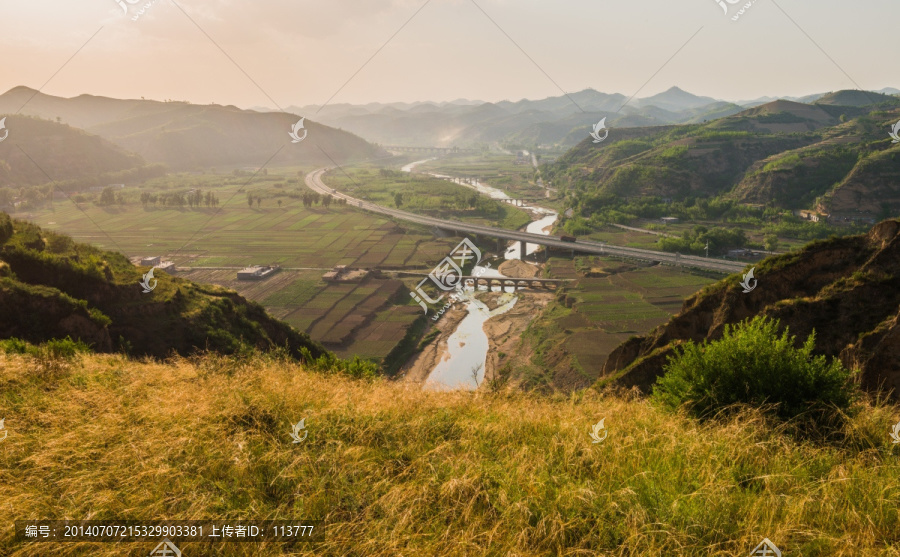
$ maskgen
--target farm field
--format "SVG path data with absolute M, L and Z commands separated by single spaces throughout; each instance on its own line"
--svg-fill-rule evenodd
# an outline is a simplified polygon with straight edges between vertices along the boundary
M 584 237 L 592 240 L 605 242 L 616 245 L 636 248 L 658 250 L 657 244 L 658 236 L 651 234 L 621 229 L 610 226 L 606 226 L 600 231 L 596 231 Z
M 355 197 L 385 206 L 398 207 L 409 212 L 517 230 L 531 221 L 529 213 L 514 206 L 490 199 L 467 187 L 418 173 L 409 173 L 381 168 L 362 168 L 345 168 L 343 172 L 329 172 L 324 177 L 324 181 L 328 186 Z
M 569 367 L 580 372 L 577 376 L 532 378 L 536 384 L 548 382 L 560 387 L 593 383 L 610 352 L 631 336 L 646 333 L 680 311 L 684 299 L 716 279 L 665 266 L 645 266 L 602 257 L 579 257 L 573 260 L 551 256 L 546 277 L 575 279 L 568 286 L 565 299 L 551 305 L 538 320 L 533 323 L 531 341 L 535 346 L 536 363 L 554 363 L 565 357 Z
M 428 269 L 441 259 L 459 240 L 434 238 L 430 233 L 404 228 L 392 221 L 342 205 L 304 207 L 299 197 L 306 188 L 279 188 L 264 182 L 246 187 L 264 200 L 250 207 L 239 184 L 227 184 L 211 190 L 222 200 L 219 208 L 144 206 L 137 200 L 140 191 L 124 190 L 126 203 L 112 207 L 99 207 L 92 203 L 82 203 L 78 209 L 71 200 L 56 202 L 53 208 L 12 215 L 104 248 L 121 251 L 130 257 L 160 255 L 175 262 L 180 269 L 177 275 L 194 281 L 221 285 L 263 305 L 271 314 L 308 333 L 344 358 L 354 355 L 379 361 L 400 341 L 422 310 L 409 302 L 404 283 L 392 278 L 370 278 L 361 283 L 328 283 L 320 277 L 337 264 L 357 268 Z M 262 281 L 237 281 L 236 270 L 248 265 L 279 263 L 283 270 Z
M 442 157 L 419 165 L 415 170 L 466 178 L 476 178 L 491 186 L 502 190 L 511 196 L 519 195 L 525 197 L 545 197 L 545 190 L 536 184 L 537 177 L 529 156 L 526 164 L 516 164 L 516 156 L 492 152 L 481 155 Z M 552 201 L 547 200 L 548 206 L 553 207 Z

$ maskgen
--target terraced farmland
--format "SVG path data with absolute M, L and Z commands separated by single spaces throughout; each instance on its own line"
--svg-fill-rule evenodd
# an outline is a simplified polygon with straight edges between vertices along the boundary
M 390 220 L 346 206 L 305 207 L 292 189 L 253 189 L 265 198 L 262 207 L 250 207 L 238 185 L 229 185 L 213 190 L 223 203 L 219 210 L 203 208 L 145 207 L 136 202 L 108 208 L 84 203 L 79 210 L 70 200 L 56 204 L 54 211 L 47 210 L 31 214 L 30 219 L 42 226 L 66 233 L 78 240 L 121 251 L 130 256 L 162 255 L 184 270 L 178 274 L 191 280 L 222 285 L 262 304 L 271 314 L 312 335 L 340 355 L 381 359 L 401 340 L 410 324 L 420 315 L 422 309 L 410 305 L 402 281 L 371 278 L 361 283 L 329 283 L 322 280 L 323 273 L 338 264 L 359 268 L 427 269 L 442 258 L 459 240 L 434 238 L 429 232 L 403 228 Z M 284 269 L 263 281 L 237 281 L 236 270 L 249 264 L 281 264 Z M 136 192 L 125 190 L 126 199 L 133 199 Z
M 643 334 L 665 321 L 680 310 L 684 299 L 715 280 L 673 268 L 661 266 L 641 266 L 601 257 L 585 257 L 574 260 L 551 258 L 549 275 L 554 278 L 577 279 L 569 285 L 565 301 L 550 309 L 532 329 L 546 331 L 536 337 L 537 353 L 544 362 L 553 362 L 568 357 L 573 369 L 582 371 L 579 376 L 572 374 L 564 379 L 556 378 L 557 384 L 561 381 L 586 385 L 592 383 L 609 353 L 624 340 L 636 334 Z M 595 270 L 599 273 L 608 272 L 608 276 L 584 276 L 587 270 Z

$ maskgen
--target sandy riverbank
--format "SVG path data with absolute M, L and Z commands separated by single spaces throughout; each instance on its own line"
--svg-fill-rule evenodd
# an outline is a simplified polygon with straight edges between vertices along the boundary
M 485 367 L 485 379 L 481 385 L 496 378 L 498 369 L 513 355 L 518 359 L 528 356 L 521 354 L 520 339 L 521 335 L 538 312 L 544 309 L 555 296 L 551 291 L 519 291 L 517 303 L 507 312 L 488 319 L 483 327 L 488 339 L 489 347 Z M 445 313 L 434 325 L 441 333 L 401 368 L 399 380 L 413 383 L 424 384 L 429 375 L 443 358 L 448 358 L 448 340 L 466 315 L 465 304 L 457 304 Z M 477 295 L 478 299 L 493 310 L 500 306 L 501 292 L 482 292 Z
M 458 303 L 449 308 L 433 326 L 440 331 L 439 335 L 402 367 L 398 376 L 400 380 L 410 382 L 423 384 L 431 372 L 443 358 L 449 358 L 448 347 L 448 339 L 456 329 L 459 324 L 467 314 L 465 303 Z M 430 328 L 426 335 L 435 329 Z
M 518 361 L 527 361 L 530 355 L 523 352 L 520 340 L 522 334 L 537 314 L 545 308 L 554 299 L 555 294 L 551 292 L 526 290 L 518 293 L 518 301 L 512 309 L 504 314 L 493 317 L 484 323 L 484 330 L 488 338 L 489 346 L 485 366 L 485 380 L 483 384 L 498 378 L 498 370 L 512 358 Z M 491 308 L 498 306 L 499 292 L 485 293 L 481 299 Z M 518 378 L 514 370 L 510 380 L 515 382 Z

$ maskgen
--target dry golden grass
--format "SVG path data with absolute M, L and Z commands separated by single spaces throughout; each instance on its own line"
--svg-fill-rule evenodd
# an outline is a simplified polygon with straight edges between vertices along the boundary
M 788 556 L 900 556 L 900 451 L 887 437 L 897 409 L 886 405 L 868 406 L 848 424 L 842 444 L 794 440 L 753 410 L 725 422 L 703 423 L 665 412 L 640 399 L 587 392 L 567 398 L 545 398 L 519 393 L 428 393 L 385 381 L 367 382 L 306 372 L 297 366 L 260 357 L 247 361 L 211 356 L 160 363 L 131 361 L 118 356 L 80 356 L 68 364 L 0 354 L 0 418 L 5 418 L 9 437 L 0 443 L 0 514 L 9 524 L 16 519 L 322 519 L 322 542 L 292 550 L 276 545 L 179 543 L 185 557 L 208 555 L 611 555 L 746 555 L 764 536 L 772 539 Z M 148 555 L 154 544 L 27 544 L 14 542 L 12 528 L 0 530 L 0 554 L 13 556 L 76 555 Z M 600 445 L 589 442 L 590 425 L 605 417 L 610 436 Z M 290 424 L 304 417 L 310 435 L 301 445 L 290 442 Z

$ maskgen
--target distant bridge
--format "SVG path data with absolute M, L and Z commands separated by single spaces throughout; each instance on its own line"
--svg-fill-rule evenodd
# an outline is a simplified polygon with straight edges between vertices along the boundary
M 497 199 L 497 200 L 505 203 L 509 203 L 516 206 L 525 206 L 527 201 L 546 201 L 548 197 L 528 197 L 526 198 L 509 198 Z
M 520 242 L 521 253 L 527 253 L 526 244 L 536 244 L 559 250 L 597 255 L 621 257 L 632 259 L 655 262 L 676 266 L 706 269 L 728 274 L 742 272 L 748 265 L 744 263 L 711 258 L 605 244 L 587 240 L 567 241 L 559 237 L 498 228 L 424 216 L 382 206 L 351 197 L 326 186 L 322 180 L 322 175 L 330 168 L 321 168 L 307 174 L 305 180 L 307 187 L 321 194 L 345 199 L 354 206 L 390 217 L 463 235 L 476 235 L 495 238 L 499 240 Z
M 447 148 L 441 147 L 419 147 L 405 146 L 383 145 L 378 145 L 386 150 L 391 151 L 422 153 L 447 154 L 476 154 L 480 152 L 479 150 L 454 147 Z
M 499 286 L 503 292 L 509 287 L 514 291 L 521 288 L 539 288 L 554 289 L 561 285 L 571 281 L 571 279 L 552 279 L 533 277 L 526 278 L 504 277 L 468 276 L 462 276 L 459 281 L 463 286 L 468 287 L 487 286 L 489 289 L 494 286 Z M 394 271 L 398 274 L 410 276 L 420 276 L 422 277 L 429 276 L 421 273 L 401 272 Z

